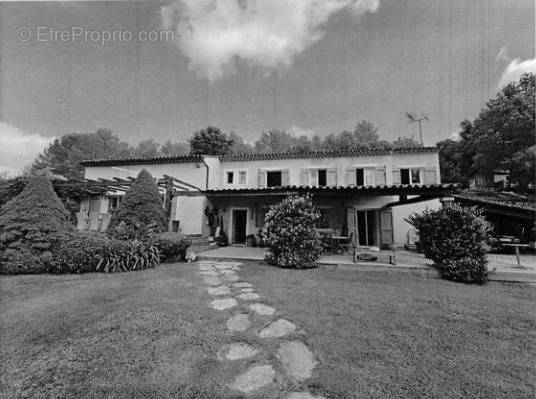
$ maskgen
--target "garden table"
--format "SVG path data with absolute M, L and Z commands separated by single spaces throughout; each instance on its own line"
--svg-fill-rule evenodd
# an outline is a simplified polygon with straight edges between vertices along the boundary
M 521 266 L 520 258 L 520 254 L 519 249 L 521 247 L 528 248 L 529 246 L 528 244 L 510 243 L 508 244 L 503 244 L 503 246 L 514 247 L 516 256 L 517 263 L 518 267 L 523 268 L 525 267 Z

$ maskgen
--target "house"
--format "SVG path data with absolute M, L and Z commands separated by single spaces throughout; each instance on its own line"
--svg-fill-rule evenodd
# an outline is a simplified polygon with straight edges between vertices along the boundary
M 321 212 L 321 227 L 333 229 L 335 233 L 347 235 L 354 231 L 361 246 L 403 245 L 411 226 L 406 220 L 411 213 L 441 206 L 439 199 L 450 194 L 458 186 L 451 184 L 441 184 L 437 149 L 432 147 L 380 150 L 365 149 L 343 152 L 330 152 L 250 154 L 215 156 L 179 156 L 150 158 L 110 159 L 84 161 L 86 179 L 115 182 L 125 181 L 134 177 L 144 168 L 157 178 L 167 177 L 180 183 L 180 188 L 161 193 L 167 200 L 170 229 L 182 231 L 188 235 L 212 236 L 218 227 L 224 230 L 232 244 L 244 244 L 247 236 L 257 234 L 263 225 L 264 217 L 270 206 L 291 193 L 312 193 L 314 202 Z M 99 214 L 106 215 L 113 211 L 124 192 L 111 187 L 105 195 L 88 197 L 81 204 L 81 215 Z

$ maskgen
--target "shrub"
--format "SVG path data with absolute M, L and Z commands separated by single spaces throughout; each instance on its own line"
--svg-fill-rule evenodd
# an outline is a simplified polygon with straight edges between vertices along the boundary
M 293 195 L 286 198 L 278 204 L 272 206 L 266 215 L 262 236 L 264 243 L 270 250 L 265 259 L 269 264 L 285 268 L 311 268 L 316 266 L 316 261 L 320 255 L 322 246 L 318 233 L 314 227 L 320 216 L 318 210 L 314 207 L 310 195 L 302 196 Z
M 168 232 L 160 233 L 154 236 L 154 240 L 160 252 L 161 260 L 164 263 L 168 262 L 181 261 L 185 261 L 186 251 L 191 244 L 191 239 L 182 233 Z
M 432 260 L 435 266 L 443 277 L 450 280 L 471 283 L 484 283 L 487 279 L 486 242 L 490 229 L 480 210 L 473 208 L 468 208 L 457 205 L 452 206 L 438 210 L 427 210 L 421 214 L 415 214 L 410 217 L 411 221 L 419 231 L 420 243 L 426 257 Z
M 129 239 L 137 239 L 142 238 L 152 233 L 156 233 L 166 231 L 167 223 L 165 214 L 163 208 L 163 203 L 156 182 L 149 172 L 142 170 L 134 183 L 129 189 L 113 215 L 108 230 L 109 235 L 116 238 Z
M 52 253 L 55 249 L 65 238 L 72 228 L 68 221 L 68 215 L 61 201 L 56 194 L 49 179 L 45 176 L 37 175 L 30 179 L 22 192 L 4 205 L 0 211 L 0 273 L 18 274 L 27 273 L 41 273 L 49 271 L 54 267 Z
M 107 272 L 105 273 L 114 272 L 141 270 L 156 267 L 160 262 L 159 250 L 155 243 L 148 240 L 128 240 L 110 239 L 103 251 L 97 255 L 99 261 L 96 267 L 96 271 Z
M 53 254 L 55 259 L 53 272 L 60 273 L 78 273 L 95 272 L 100 261 L 100 257 L 105 251 L 109 243 L 110 239 L 106 236 L 102 234 L 91 232 L 72 232 L 57 250 Z

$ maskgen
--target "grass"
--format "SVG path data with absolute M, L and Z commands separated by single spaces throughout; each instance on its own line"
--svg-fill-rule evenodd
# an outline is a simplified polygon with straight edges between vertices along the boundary
M 530 286 L 494 284 L 471 286 L 411 275 L 322 269 L 301 271 L 280 270 L 255 263 L 246 263 L 239 273 L 243 279 L 253 283 L 264 302 L 277 308 L 282 316 L 297 323 L 307 333 L 303 338 L 320 360 L 320 365 L 304 388 L 327 397 L 534 397 L 534 366 L 535 350 L 534 289 Z M 0 369 L 1 395 L 7 398 L 24 397 L 205 398 L 234 397 L 225 385 L 252 361 L 235 362 L 232 367 L 217 360 L 218 351 L 224 344 L 238 339 L 260 346 L 265 351 L 255 360 L 277 363 L 273 355 L 276 342 L 260 342 L 253 332 L 267 323 L 265 319 L 255 318 L 253 331 L 233 336 L 223 327 L 230 312 L 217 312 L 206 306 L 210 299 L 193 264 L 164 265 L 154 270 L 108 275 L 94 274 L 67 276 L 0 276 Z M 279 379 L 282 389 L 300 388 L 295 382 Z M 262 392 L 259 397 L 273 397 L 282 393 L 275 388 Z

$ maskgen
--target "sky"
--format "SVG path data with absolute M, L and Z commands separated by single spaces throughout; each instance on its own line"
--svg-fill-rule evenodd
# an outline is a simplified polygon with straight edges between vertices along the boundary
M 132 144 L 144 139 L 184 141 L 195 131 L 213 124 L 226 133 L 233 131 L 252 143 L 262 132 L 273 128 L 286 129 L 296 134 L 324 135 L 352 129 L 359 120 L 373 121 L 382 139 L 392 140 L 400 136 L 418 135 L 418 126 L 408 123 L 404 112 L 424 113 L 430 119 L 422 125 L 426 146 L 454 135 L 463 119 L 474 119 L 487 100 L 524 71 L 536 71 L 535 48 L 535 5 L 533 0 L 170 0 L 162 1 L 72 2 L 0 2 L 0 172 L 18 173 L 54 138 L 73 132 L 89 132 L 108 127 L 122 139 Z M 153 41 L 140 39 L 141 32 L 154 32 Z

